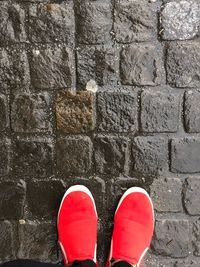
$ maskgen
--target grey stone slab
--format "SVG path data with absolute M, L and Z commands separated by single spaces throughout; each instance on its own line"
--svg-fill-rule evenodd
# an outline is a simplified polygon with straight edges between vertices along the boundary
M 57 155 L 57 168 L 58 172 L 64 175 L 67 174 L 77 174 L 75 175 L 86 174 L 90 170 L 92 161 L 92 152 L 93 146 L 91 141 L 89 137 L 75 136 L 73 137 L 66 137 L 58 138 L 57 141 L 56 149 Z
M 197 137 L 188 137 L 184 138 L 174 138 L 171 143 L 171 171 L 175 173 L 196 173 L 200 171 L 200 157 L 199 153 L 200 149 L 200 139 Z
M 199 1 L 188 1 L 182 0 L 184 1 L 169 1 L 171 2 L 165 4 L 162 10 L 161 15 L 161 24 L 163 29 L 162 34 L 162 38 L 168 40 L 185 40 L 194 38 L 198 33 L 198 29 L 200 21 L 200 6 L 198 2 Z
M 189 224 L 188 220 L 168 219 L 164 219 L 166 220 L 157 220 L 156 222 L 154 236 L 152 243 L 152 248 L 155 253 L 158 254 L 165 256 L 169 256 L 173 258 L 183 258 L 188 256 L 189 254 L 190 233 L 189 232 Z
M 137 111 L 138 107 L 137 94 L 133 93 L 119 92 L 104 92 L 97 94 L 97 127 L 99 131 L 112 132 L 132 132 L 136 131 L 138 123 L 137 120 Z
M 154 180 L 150 188 L 151 193 L 151 197 L 154 204 L 154 209 L 160 212 L 179 212 L 183 211 L 182 202 L 182 185 L 181 180 L 177 178 L 173 178 L 165 179 L 157 178 L 159 179 L 154 179 Z
M 141 97 L 141 125 L 142 131 L 147 132 L 177 132 L 179 125 L 179 116 L 181 107 L 180 106 L 180 95 L 169 91 L 165 91 L 143 90 Z
M 144 86 L 148 85 L 151 86 L 155 86 L 161 84 L 164 79 L 163 72 L 164 74 L 164 69 L 162 61 L 162 53 L 159 47 L 153 44 L 149 43 L 144 43 L 140 44 L 133 44 L 124 46 L 121 52 L 120 61 L 120 68 L 121 80 L 122 84 L 127 85 L 131 85 Z
M 191 42 L 193 41 L 187 41 L 189 42 L 184 42 L 170 43 L 167 52 L 166 68 L 167 76 L 167 82 L 171 85 L 175 87 L 188 88 L 199 87 L 200 83 L 200 49 L 199 42 L 197 41 Z
M 141 136 L 137 136 L 139 137 L 134 138 L 132 147 L 133 169 L 133 170 L 141 173 L 142 174 L 158 174 L 163 171 L 168 169 L 168 140 L 162 137 L 149 136 L 145 137 Z
M 120 43 L 129 43 L 137 41 L 147 41 L 151 40 L 155 38 L 157 29 L 156 30 L 157 24 L 157 13 L 152 3 L 146 2 L 145 0 L 129 1 L 124 0 L 122 1 L 116 1 L 114 13 L 114 38 Z
M 0 184 L 0 211 L 1 209 L 0 215 L 0 219 L 3 220 L 13 220 L 20 219 L 23 217 L 24 211 L 25 198 L 26 190 L 26 186 L 24 182 L 22 181 L 17 181 L 19 182 L 13 181 L 1 181 Z

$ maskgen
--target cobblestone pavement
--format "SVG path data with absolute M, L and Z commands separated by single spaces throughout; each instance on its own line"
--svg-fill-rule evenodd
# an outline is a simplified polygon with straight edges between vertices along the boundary
M 99 215 L 99 257 L 102 264 L 108 253 L 113 215 L 119 198 L 126 189 L 132 186 L 141 186 L 149 192 L 153 200 L 156 212 L 155 234 L 143 267 L 200 267 L 200 261 L 200 76 L 200 0 L 131 0 L 68 0 L 64 1 L 26 0 L 11 1 L 0 0 L 0 7 L 0 253 L 0 262 L 18 258 L 29 258 L 44 261 L 58 262 L 62 259 L 57 245 L 56 226 L 56 217 L 60 201 L 67 187 L 79 183 L 89 187 L 95 198 Z

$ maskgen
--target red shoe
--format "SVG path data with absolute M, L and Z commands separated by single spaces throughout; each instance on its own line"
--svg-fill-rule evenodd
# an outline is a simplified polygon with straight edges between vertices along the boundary
M 97 263 L 96 257 L 97 235 L 97 223 L 98 217 L 96 209 L 94 200 L 91 193 L 87 187 L 80 185 L 76 185 L 69 188 L 66 192 L 62 200 L 58 214 L 57 224 L 58 230 L 58 238 L 64 258 L 64 262 L 66 266 L 76 260 L 91 260 Z
M 137 187 L 132 187 L 125 192 L 120 201 L 116 210 L 114 220 L 114 228 L 112 237 L 110 253 L 108 261 L 106 266 L 109 266 L 111 260 L 122 260 L 127 262 L 133 265 L 141 266 L 144 257 L 150 245 L 153 233 L 154 227 L 154 214 L 153 205 L 149 195 L 144 189 Z

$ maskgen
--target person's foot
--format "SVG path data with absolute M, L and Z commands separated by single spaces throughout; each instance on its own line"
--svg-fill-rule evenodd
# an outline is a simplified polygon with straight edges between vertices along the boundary
M 154 227 L 154 214 L 153 205 L 151 200 L 148 194 L 144 189 L 137 187 L 132 187 L 125 192 L 120 201 L 116 210 L 114 220 L 114 226 L 111 244 L 110 253 L 107 265 L 108 267 L 113 259 L 113 261 L 120 260 L 125 261 L 134 266 L 134 265 L 138 267 L 141 266 L 142 261 L 150 245 L 153 233 Z
M 63 254 L 65 266 L 75 261 L 80 261 L 91 260 L 97 263 L 96 256 L 97 232 L 97 222 L 98 218 L 94 200 L 91 193 L 87 187 L 80 185 L 76 185 L 69 188 L 66 192 L 61 202 L 60 208 L 58 214 L 57 224 L 58 230 L 58 240 Z

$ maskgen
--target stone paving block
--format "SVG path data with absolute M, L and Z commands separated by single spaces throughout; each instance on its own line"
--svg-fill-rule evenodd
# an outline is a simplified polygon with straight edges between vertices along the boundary
M 7 117 L 9 117 L 8 104 L 7 97 L 5 95 L 1 94 L 0 95 L 0 132 L 5 131 L 8 125 L 9 118 Z
M 166 259 L 162 257 L 159 257 L 151 253 L 150 249 L 145 256 L 144 260 L 142 264 L 142 267 L 174 267 L 174 261 L 176 261 L 171 258 Z
M 74 14 L 72 2 L 68 2 L 64 3 L 58 3 L 60 4 L 52 3 L 42 3 L 34 4 L 30 5 L 29 10 L 29 32 L 30 38 L 32 42 L 41 42 L 45 43 L 50 42 L 65 42 L 65 44 L 71 44 L 74 40 L 74 33 L 75 27 Z
M 21 219 L 23 216 L 23 212 L 25 197 L 25 193 L 26 187 L 25 189 L 25 184 L 22 180 L 17 182 L 15 181 L 1 181 L 0 184 L 0 220 L 6 220 Z
M 145 85 L 154 86 L 158 85 L 162 83 L 162 79 L 164 79 L 163 74 L 164 69 L 162 61 L 162 53 L 160 47 L 153 44 L 145 43 L 138 44 L 134 44 L 125 46 L 122 50 L 120 58 L 120 66 L 121 80 L 122 84 L 127 85 L 136 85 L 141 86 Z
M 199 87 L 200 85 L 200 49 L 199 42 L 195 41 L 193 42 L 190 41 L 186 42 L 182 42 L 172 43 L 168 46 L 167 55 L 166 66 L 167 76 L 167 80 L 168 84 L 169 84 L 176 87 L 184 87 L 182 88 L 188 87 L 190 88 L 195 87 Z
M 105 2 L 101 1 L 88 1 L 76 0 L 75 4 L 76 27 L 78 32 L 77 37 L 78 42 L 82 44 L 98 44 L 107 43 L 110 39 L 110 32 L 112 27 L 111 14 L 111 8 L 110 4 L 106 1 Z
M 141 125 L 142 131 L 147 132 L 174 132 L 178 131 L 179 123 L 180 101 L 180 95 L 175 93 L 171 93 L 170 91 L 162 91 L 144 90 L 141 95 Z
M 13 169 L 15 174 L 38 178 L 43 177 L 51 176 L 53 172 L 53 143 L 51 138 L 22 138 L 19 140 L 15 140 L 13 143 L 13 148 L 14 152 L 13 159 Z
M 14 246 L 13 241 L 14 239 L 12 226 L 10 222 L 8 221 L 0 221 L 0 255 L 0 259 L 3 261 L 7 261 L 13 259 L 14 255 Z
M 184 205 L 187 211 L 190 215 L 200 215 L 199 195 L 200 185 L 200 178 L 192 177 L 188 178 L 187 177 L 186 181 L 184 193 Z
M 163 29 L 162 34 L 162 38 L 168 40 L 184 40 L 191 39 L 197 35 L 200 21 L 199 17 L 200 15 L 200 7 L 198 3 L 198 1 L 186 1 L 184 0 L 179 2 L 177 1 L 172 1 L 168 3 L 165 4 L 162 10 L 161 15 L 161 25 Z
M 57 234 L 56 226 L 51 222 L 48 223 L 44 222 L 40 223 L 31 221 L 26 221 L 26 223 L 24 224 L 19 225 L 19 237 L 20 247 L 18 253 L 18 257 L 21 259 L 26 259 L 39 260 L 43 262 L 47 261 L 48 262 L 55 262 L 57 259 Z
M 21 88 L 19 89 L 28 88 L 26 87 L 30 85 L 30 79 L 29 66 L 27 54 L 25 50 L 17 46 L 16 46 L 9 50 L 4 48 L 0 48 L 0 91 L 4 91 L 12 89 L 15 90 Z
M 73 87 L 74 81 L 74 64 L 73 59 L 72 52 L 69 48 L 65 47 L 59 48 L 61 47 L 48 47 L 46 48 L 38 48 L 32 49 L 31 54 L 30 69 L 32 85 L 36 88 L 42 89 L 46 89 L 50 90 L 55 89 L 69 88 Z
M 151 186 L 151 197 L 154 205 L 154 209 L 160 212 L 180 212 L 183 210 L 182 205 L 182 185 L 181 180 L 177 178 L 173 178 L 165 179 L 157 178 L 159 179 L 154 179 L 154 180 Z
M 88 173 L 91 167 L 92 159 L 92 143 L 89 137 L 75 136 L 74 137 L 70 137 L 60 138 L 57 139 L 57 144 L 56 148 L 57 154 L 57 166 L 58 172 L 64 175 L 67 174 L 78 174 L 76 175 L 84 174 Z
M 0 44 L 9 43 L 14 43 L 23 42 L 27 41 L 27 37 L 25 29 L 25 23 L 26 19 L 25 10 L 21 5 L 16 3 L 12 3 L 8 1 L 1 1 L 0 4 Z
M 200 153 L 199 155 L 200 147 L 200 139 L 197 137 L 188 137 L 184 138 L 174 138 L 171 143 L 171 171 L 175 173 L 195 173 L 200 172 Z
M 137 94 L 133 93 L 125 92 L 102 92 L 97 94 L 97 127 L 99 131 L 112 132 L 132 132 L 136 131 L 138 123 L 137 120 L 137 111 L 138 107 Z
M 199 218 L 195 220 L 194 220 L 192 228 L 193 241 L 192 244 L 193 242 L 194 254 L 195 256 L 200 257 L 200 218 Z
M 117 137 L 100 135 L 95 137 L 94 143 L 95 157 L 95 164 L 97 173 L 103 174 L 114 175 L 119 174 L 128 173 L 129 166 L 129 141 L 127 138 L 123 137 Z
M 143 174 L 157 174 L 163 171 L 168 169 L 168 140 L 164 138 L 155 136 L 156 137 L 149 136 L 145 137 L 141 136 L 139 136 L 134 139 L 132 147 L 133 166 L 133 170 L 139 172 Z
M 125 0 L 121 1 L 116 1 L 115 7 L 115 11 L 114 16 L 115 14 L 114 25 L 114 31 L 117 42 L 122 43 L 129 43 L 137 41 L 146 41 L 151 40 L 155 37 L 156 33 L 157 17 L 157 13 L 154 9 L 151 2 L 149 3 L 143 0 L 142 1 L 136 0 L 138 1 L 130 1 Z
M 173 258 L 183 258 L 188 256 L 189 252 L 190 235 L 189 230 L 189 224 L 188 220 L 180 219 L 165 219 L 163 220 L 157 220 L 155 226 L 154 237 L 152 243 L 152 248 L 154 252 L 155 253 L 164 256 L 169 256 Z
M 106 85 L 113 84 L 117 84 L 118 74 L 118 66 L 119 62 L 118 49 L 107 46 L 81 46 L 77 52 L 77 73 L 78 83 L 84 87 L 91 79 L 96 81 L 97 84 L 101 86 Z
M 50 97 L 48 93 L 44 92 L 45 93 L 33 94 L 19 94 L 15 96 L 12 102 L 11 113 L 11 127 L 13 131 L 18 132 L 33 133 L 42 132 L 46 132 L 51 130 L 51 122 L 50 101 Z
M 199 261 L 195 259 L 191 259 L 189 260 L 190 259 L 182 261 L 181 260 L 176 262 L 174 266 L 175 267 L 184 267 L 182 266 L 187 267 L 198 267 L 200 265 L 200 261 Z
M 28 181 L 27 188 L 27 201 L 28 209 L 29 215 L 28 213 L 28 218 L 41 219 L 51 219 L 56 217 L 58 212 L 62 197 L 63 197 L 65 190 L 65 189 L 61 181 L 57 180 L 52 180 L 52 179 L 49 181 L 44 181 L 34 180 Z
M 10 164 L 10 140 L 6 138 L 5 139 L 1 138 L 0 141 L 0 153 L 1 151 L 0 156 L 0 175 L 5 175 L 9 172 Z
M 94 97 L 93 93 L 85 91 L 81 91 L 74 94 L 68 92 L 62 91 L 57 94 L 56 103 L 56 116 L 57 130 L 64 133 L 76 133 L 89 132 L 93 130 L 95 125 L 94 106 Z
M 200 91 L 196 90 L 192 91 L 192 90 L 185 92 L 184 114 L 185 116 L 185 123 L 186 131 L 190 133 L 200 132 L 200 109 L 199 105 L 200 99 Z

